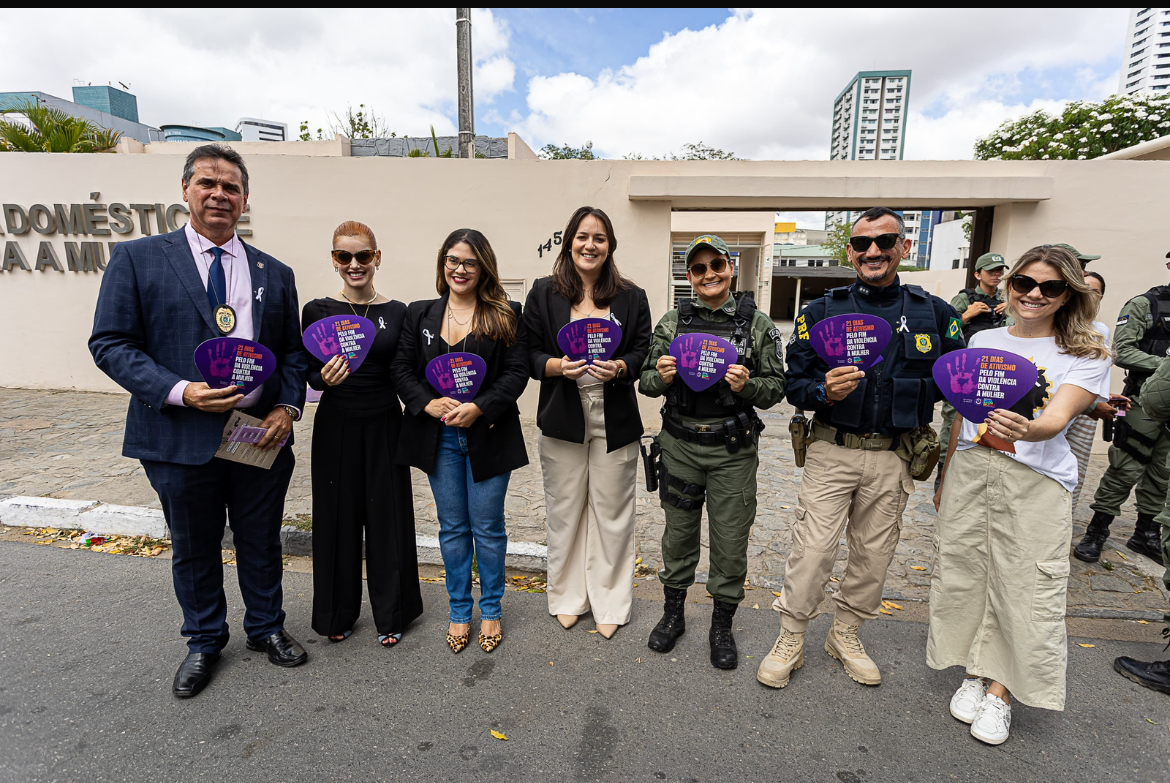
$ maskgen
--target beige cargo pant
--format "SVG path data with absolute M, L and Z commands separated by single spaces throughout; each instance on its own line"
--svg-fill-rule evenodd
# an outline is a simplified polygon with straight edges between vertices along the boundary
M 1015 700 L 1031 706 L 1054 710 L 1064 709 L 1067 653 L 1065 617 L 1071 531 L 1071 494 L 1059 483 L 994 450 L 977 446 L 953 454 L 945 476 L 935 544 L 938 550 L 929 599 L 928 665 L 938 670 L 963 665 L 969 675 L 991 678 L 1005 686 Z
M 784 586 L 778 603 L 782 628 L 799 633 L 805 631 L 810 619 L 816 615 L 837 558 L 842 532 L 847 536 L 848 558 L 839 591 L 833 596 L 836 616 L 850 625 L 877 618 L 886 574 L 898 542 L 904 510 L 914 486 L 905 461 L 889 450 L 873 451 L 850 449 L 820 439 L 809 446 L 792 529 L 792 549 L 786 565 Z

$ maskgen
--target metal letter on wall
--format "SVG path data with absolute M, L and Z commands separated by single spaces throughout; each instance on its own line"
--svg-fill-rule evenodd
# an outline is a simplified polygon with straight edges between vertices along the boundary
M 124 204 L 115 202 L 110 204 L 108 212 L 112 222 L 111 227 L 114 233 L 119 234 L 127 234 L 132 232 L 133 228 L 133 222 L 132 215 Z
M 20 235 L 28 233 L 29 227 L 28 218 L 27 214 L 23 208 L 16 204 L 4 204 L 2 207 L 6 226 L 9 233 Z
M 88 235 L 105 236 L 110 235 L 110 229 L 104 225 L 107 221 L 107 216 L 101 213 L 106 209 L 105 204 L 86 204 L 82 205 L 85 218 L 85 230 Z
M 58 232 L 65 234 L 80 234 L 84 232 L 84 220 L 81 204 L 54 204 Z
M 44 235 L 56 233 L 57 228 L 56 222 L 53 212 L 46 206 L 42 204 L 33 204 L 28 211 L 28 220 L 31 227 L 35 232 Z
M 50 266 L 57 271 L 63 272 L 64 270 L 59 261 L 51 243 L 47 241 L 41 241 L 39 245 L 38 251 L 35 263 L 35 268 L 38 272 Z
M 31 270 L 21 248 L 17 242 L 13 241 L 6 241 L 2 259 L 0 262 L 0 268 L 6 272 L 17 266 L 25 271 L 31 271 Z

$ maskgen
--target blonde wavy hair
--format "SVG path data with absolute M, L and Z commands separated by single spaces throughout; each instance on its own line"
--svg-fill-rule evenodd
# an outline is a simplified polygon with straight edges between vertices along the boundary
M 1075 356 L 1097 359 L 1108 359 L 1110 355 L 1104 336 L 1092 326 L 1092 321 L 1097 314 L 1099 301 L 1085 281 L 1082 267 L 1078 259 L 1063 248 L 1047 244 L 1032 248 L 1019 257 L 1006 276 L 1006 287 L 1009 294 L 1007 310 L 1019 321 L 1019 313 L 1014 303 L 1020 296 L 1011 289 L 1011 279 L 1029 265 L 1037 262 L 1047 264 L 1058 272 L 1068 285 L 1069 298 L 1055 313 L 1053 327 L 1056 343 L 1062 352 Z

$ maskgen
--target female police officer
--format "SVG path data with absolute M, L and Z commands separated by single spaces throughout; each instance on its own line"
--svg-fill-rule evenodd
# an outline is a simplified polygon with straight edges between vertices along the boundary
M 650 635 L 649 648 L 668 653 L 685 630 L 684 605 L 687 588 L 693 583 L 699 558 L 702 505 L 707 502 L 709 524 L 710 568 L 707 589 L 715 601 L 709 638 L 712 665 L 725 670 L 737 667 L 737 651 L 730 624 L 744 593 L 748 540 L 756 509 L 757 437 L 764 426 L 753 409 L 771 407 L 782 400 L 784 388 L 781 334 L 765 313 L 757 310 L 750 294 L 730 295 L 734 264 L 722 239 L 711 234 L 697 237 L 686 250 L 687 277 L 698 296 L 664 315 L 655 329 L 651 350 L 642 368 L 639 391 L 649 397 L 665 396 L 659 474 L 661 504 L 666 517 L 662 543 L 663 566 L 659 574 L 665 593 L 665 614 Z M 668 348 L 677 335 L 704 332 L 729 340 L 739 352 L 739 363 L 730 365 L 724 378 L 703 392 L 693 392 L 677 379 L 675 361 Z

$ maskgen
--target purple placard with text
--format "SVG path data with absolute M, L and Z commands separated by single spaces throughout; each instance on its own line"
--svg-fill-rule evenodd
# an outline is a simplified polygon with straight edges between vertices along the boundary
M 679 376 L 688 387 L 697 392 L 707 389 L 724 377 L 729 366 L 737 362 L 738 356 L 736 348 L 729 342 L 714 335 L 703 333 L 692 333 L 676 337 L 670 346 L 670 353 L 676 360 L 676 369 Z
M 474 399 L 486 375 L 486 361 L 476 354 L 459 352 L 440 355 L 428 363 L 425 370 L 426 378 L 440 395 L 463 402 L 469 402 Z
M 622 330 L 615 322 L 600 318 L 584 318 L 569 323 L 560 330 L 557 336 L 557 343 L 566 356 L 573 361 L 586 360 L 591 364 L 596 361 L 608 361 L 613 355 L 622 337 Z
M 247 425 L 241 425 L 235 429 L 229 438 L 229 442 L 256 444 L 266 435 L 268 430 L 266 428 Z M 289 436 L 287 433 L 277 445 L 281 446 L 285 445 Z
M 277 362 L 273 353 L 267 348 L 253 341 L 230 337 L 210 338 L 195 349 L 194 360 L 197 368 L 208 386 L 214 389 L 236 385 L 241 393 L 246 395 L 263 384 L 276 368 Z
M 368 319 L 354 315 L 339 315 L 325 318 L 315 322 L 305 329 L 302 340 L 305 347 L 313 356 L 324 363 L 339 355 L 344 355 L 348 359 L 350 373 L 356 372 L 362 363 L 376 336 L 376 326 Z
M 993 409 L 1009 409 L 1034 387 L 1038 377 L 1037 367 L 1024 357 L 1005 351 L 972 348 L 949 352 L 935 362 L 932 372 L 934 380 L 947 399 L 964 419 L 980 425 Z
M 892 337 L 892 327 L 886 319 L 864 314 L 846 314 L 825 319 L 814 324 L 809 331 L 809 339 L 815 352 L 832 367 L 851 366 L 863 371 L 878 363 L 882 359 L 881 355 Z

